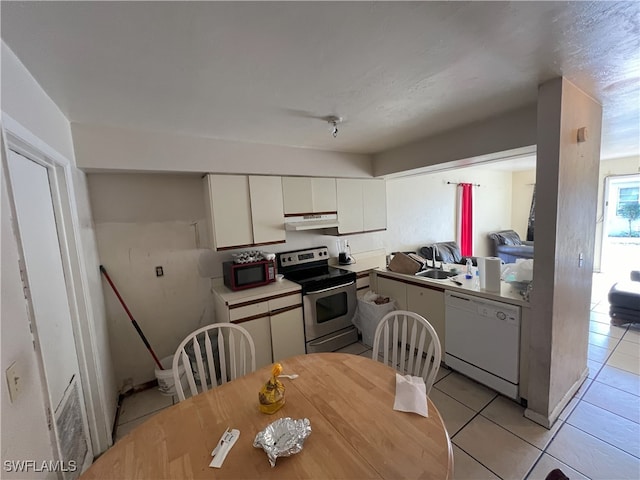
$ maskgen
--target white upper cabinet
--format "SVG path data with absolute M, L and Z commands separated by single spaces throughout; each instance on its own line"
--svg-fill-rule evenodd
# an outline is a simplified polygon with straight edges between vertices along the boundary
M 337 179 L 337 208 L 339 225 L 338 234 L 358 233 L 362 232 L 386 229 L 386 185 L 384 180 L 354 179 Z
M 337 208 L 336 203 L 336 180 L 332 178 L 290 177 L 282 177 L 282 186 L 284 201 L 284 213 L 287 215 L 300 215 L 314 213 L 331 213 L 336 212 Z
M 205 185 L 206 206 L 208 214 L 212 247 L 218 250 L 224 249 L 243 248 L 261 244 L 285 242 L 284 215 L 283 211 L 281 177 L 234 175 L 223 175 L 207 174 L 204 179 Z
M 339 224 L 337 232 L 341 234 L 363 232 L 363 207 L 362 180 L 358 179 L 337 179 L 337 194 L 338 220 Z
M 337 210 L 336 183 L 336 178 L 312 178 L 312 185 L 313 213 L 335 213 Z
M 210 237 L 214 248 L 219 249 L 228 248 L 236 246 L 245 246 L 253 244 L 253 231 L 251 217 L 251 210 L 248 178 L 244 175 L 205 175 L 205 184 L 206 206 L 210 220 Z
M 310 177 L 282 177 L 282 183 L 284 210 L 284 214 L 291 214 L 310 213 L 312 210 L 311 179 Z
M 284 224 L 283 197 L 281 182 L 281 177 L 269 176 L 249 176 L 249 184 L 252 221 L 253 225 L 253 240 L 254 244 L 259 244 L 281 242 L 285 242 L 286 236 Z
M 364 231 L 382 230 L 386 229 L 387 223 L 386 196 L 386 182 L 383 180 L 364 180 L 363 187 L 363 223 Z

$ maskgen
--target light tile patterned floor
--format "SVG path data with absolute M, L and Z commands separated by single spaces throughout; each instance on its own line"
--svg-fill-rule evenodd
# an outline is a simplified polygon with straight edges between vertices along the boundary
M 551 469 L 559 468 L 573 480 L 588 479 L 616 480 L 640 478 L 640 327 L 612 327 L 609 323 L 607 294 L 612 282 L 595 274 L 591 306 L 588 362 L 590 375 L 550 431 L 523 417 L 524 407 L 444 367 L 439 370 L 431 397 L 443 417 L 453 443 L 456 479 L 544 479 Z M 147 390 L 124 399 L 120 412 L 116 440 L 160 410 L 172 404 L 173 398 L 163 396 L 156 390 Z M 341 350 L 347 353 L 371 357 L 371 347 L 358 343 Z

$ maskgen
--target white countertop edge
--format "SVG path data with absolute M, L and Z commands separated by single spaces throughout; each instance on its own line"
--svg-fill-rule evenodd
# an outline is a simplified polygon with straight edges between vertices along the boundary
M 238 291 L 233 291 L 225 286 L 222 278 L 212 278 L 212 288 L 213 292 L 221 297 L 225 302 L 229 306 L 240 303 L 258 301 L 281 294 L 292 293 L 301 291 L 301 286 L 294 282 L 285 279 L 271 283 L 267 285 Z
M 501 282 L 501 292 L 489 292 L 472 286 L 476 279 L 466 280 L 463 274 L 456 276 L 455 279 L 462 282 L 464 286 L 459 286 L 448 280 L 439 280 L 389 271 L 385 268 L 381 268 L 376 271 L 386 276 L 393 277 L 411 282 L 417 284 L 423 284 L 445 290 L 454 291 L 509 304 L 523 307 L 530 308 L 530 303 L 525 301 L 522 297 L 519 292 L 506 282 Z
M 380 268 L 385 268 L 386 264 L 386 256 L 383 250 L 378 250 L 380 251 L 366 252 L 363 254 L 355 254 L 351 256 L 355 259 L 354 263 L 347 265 L 339 265 L 336 258 L 330 259 L 329 265 L 340 269 L 357 273 L 365 272 Z

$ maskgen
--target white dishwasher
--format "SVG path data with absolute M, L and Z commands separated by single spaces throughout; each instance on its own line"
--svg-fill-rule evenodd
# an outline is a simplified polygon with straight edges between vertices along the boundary
M 447 291 L 445 295 L 445 362 L 448 366 L 485 385 L 513 399 L 518 399 L 520 335 L 520 307 L 473 296 Z

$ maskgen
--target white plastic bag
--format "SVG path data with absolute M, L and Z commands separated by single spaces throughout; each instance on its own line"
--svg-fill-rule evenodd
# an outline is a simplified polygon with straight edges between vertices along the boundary
M 533 279 L 533 259 L 517 259 L 515 263 L 506 264 L 503 266 L 502 275 L 503 280 L 509 282 L 531 282 Z
M 389 299 L 389 303 L 376 304 L 375 302 L 380 296 L 369 289 L 362 297 L 358 299 L 357 309 L 352 322 L 362 333 L 362 340 L 365 345 L 369 346 L 373 346 L 373 341 L 376 329 L 381 319 L 388 313 L 397 309 L 394 299 Z

